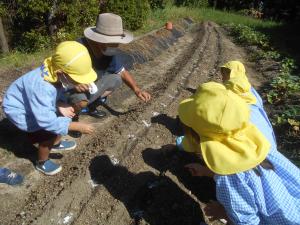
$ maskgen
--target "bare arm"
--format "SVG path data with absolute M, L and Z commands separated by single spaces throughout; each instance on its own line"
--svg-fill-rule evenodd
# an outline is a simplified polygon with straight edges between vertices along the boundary
M 80 122 L 71 122 L 68 129 L 71 131 L 80 131 L 82 133 L 88 134 L 92 134 L 94 131 L 94 127 L 92 125 Z
M 136 82 L 130 73 L 126 70 L 125 70 L 121 73 L 121 77 L 124 82 L 129 88 L 133 90 L 137 97 L 141 99 L 142 101 L 147 102 L 151 99 L 151 95 L 147 92 L 146 91 L 142 91 L 137 85 Z

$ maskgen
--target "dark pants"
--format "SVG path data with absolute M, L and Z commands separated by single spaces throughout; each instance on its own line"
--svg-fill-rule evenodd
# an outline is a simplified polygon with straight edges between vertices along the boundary
M 90 105 L 107 91 L 113 91 L 120 87 L 122 84 L 122 80 L 121 75 L 117 74 L 110 74 L 106 73 L 99 79 L 95 82 L 96 86 L 98 87 L 98 91 L 94 94 L 84 93 L 80 93 L 72 91 L 66 94 L 66 98 L 68 103 L 72 105 L 82 101 L 87 101 L 89 105 Z
M 46 142 L 44 141 L 49 141 L 54 139 L 58 137 L 58 135 L 54 133 L 44 130 L 38 130 L 38 131 L 27 133 L 29 139 L 32 144 Z

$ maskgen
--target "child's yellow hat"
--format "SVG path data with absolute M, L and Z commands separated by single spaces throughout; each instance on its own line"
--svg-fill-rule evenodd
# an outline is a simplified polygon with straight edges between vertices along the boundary
M 246 75 L 246 71 L 244 66 L 241 62 L 237 61 L 230 61 L 220 67 L 226 68 L 230 70 L 230 76 L 229 80 L 225 83 L 226 88 L 230 89 L 231 90 L 242 98 L 249 104 L 255 104 L 257 100 L 256 100 L 255 96 L 251 93 L 251 84 L 250 84 Z
M 97 78 L 97 74 L 92 68 L 92 63 L 87 48 L 81 44 L 75 41 L 66 41 L 61 43 L 57 47 L 53 56 L 48 58 L 44 62 L 44 68 L 47 75 L 43 78 L 50 82 L 56 82 L 57 80 L 56 70 L 60 69 L 71 77 L 75 82 L 83 84 L 88 84 L 94 82 Z
M 249 122 L 250 111 L 248 106 L 238 95 L 227 89 L 221 84 L 213 82 L 209 82 L 201 85 L 193 96 L 181 102 L 179 106 L 179 118 L 185 125 L 193 129 L 200 136 L 200 146 L 193 150 L 189 149 L 186 151 L 201 151 L 202 156 L 208 167 L 214 172 L 221 175 L 226 175 L 241 172 L 253 168 L 263 161 L 266 157 L 270 148 L 270 144 L 260 131 L 254 125 Z M 191 143 L 189 147 L 196 145 Z M 187 146 L 183 145 L 184 149 Z

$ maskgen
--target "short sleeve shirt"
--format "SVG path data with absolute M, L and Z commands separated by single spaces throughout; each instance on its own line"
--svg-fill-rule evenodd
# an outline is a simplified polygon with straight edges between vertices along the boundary
M 97 75 L 105 73 L 118 74 L 119 74 L 125 69 L 120 57 L 118 55 L 110 56 L 104 56 L 100 58 L 102 59 L 97 59 L 94 55 L 90 48 L 86 39 L 87 38 L 81 37 L 83 38 L 79 38 L 77 41 L 85 46 L 88 50 L 92 60 L 93 68 L 97 73 Z

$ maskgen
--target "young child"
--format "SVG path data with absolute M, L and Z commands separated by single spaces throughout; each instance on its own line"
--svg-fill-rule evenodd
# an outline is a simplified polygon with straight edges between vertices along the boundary
M 260 113 L 256 114 L 259 118 L 261 116 L 269 126 L 272 132 L 273 138 L 273 142 L 276 143 L 276 139 L 274 131 L 271 123 L 264 109 L 263 104 L 262 98 L 252 86 L 248 80 L 246 73 L 245 67 L 241 62 L 237 61 L 230 61 L 220 67 L 223 82 L 226 88 L 229 89 L 238 95 L 243 99 L 244 99 L 247 104 L 252 105 L 257 107 L 251 107 L 251 109 L 256 111 L 260 111 Z
M 231 90 L 242 98 L 249 104 L 257 104 L 258 106 L 263 108 L 263 104 L 262 99 L 255 89 L 253 88 L 248 80 L 246 73 L 245 67 L 244 66 L 241 62 L 237 61 L 230 61 L 220 67 L 223 82 L 226 87 Z
M 266 124 L 258 120 L 254 120 L 249 115 L 258 111 L 251 111 L 249 105 L 241 98 L 230 90 L 226 89 L 224 85 L 213 82 L 209 82 L 200 86 L 194 95 L 180 103 L 178 111 L 180 120 L 190 132 L 191 136 L 185 135 L 183 142 L 183 150 L 200 154 L 207 167 L 196 164 L 190 164 L 186 166 L 194 176 L 212 176 L 216 183 L 216 194 L 218 202 L 223 206 L 229 219 L 232 224 L 254 225 L 259 224 L 293 225 L 300 224 L 300 170 L 276 150 L 276 146 L 270 142 L 271 136 Z
M 66 41 L 58 45 L 53 56 L 46 59 L 41 67 L 35 69 L 22 76 L 11 84 L 6 93 L 3 100 L 3 110 L 8 119 L 18 128 L 28 133 L 28 137 L 32 143 L 38 143 L 38 159 L 36 163 L 36 169 L 47 175 L 53 175 L 61 171 L 62 167 L 49 159 L 50 150 L 60 151 L 71 150 L 76 147 L 76 143 L 73 141 L 62 140 L 61 137 L 67 134 L 69 130 L 74 131 L 78 131 L 88 134 L 92 133 L 94 129 L 91 125 L 78 122 L 72 122 L 71 118 L 75 115 L 74 108 L 66 104 L 59 103 L 58 100 L 65 89 L 72 88 L 79 84 L 89 84 L 95 81 L 97 76 L 92 67 L 91 60 L 87 50 L 84 46 L 74 41 Z

